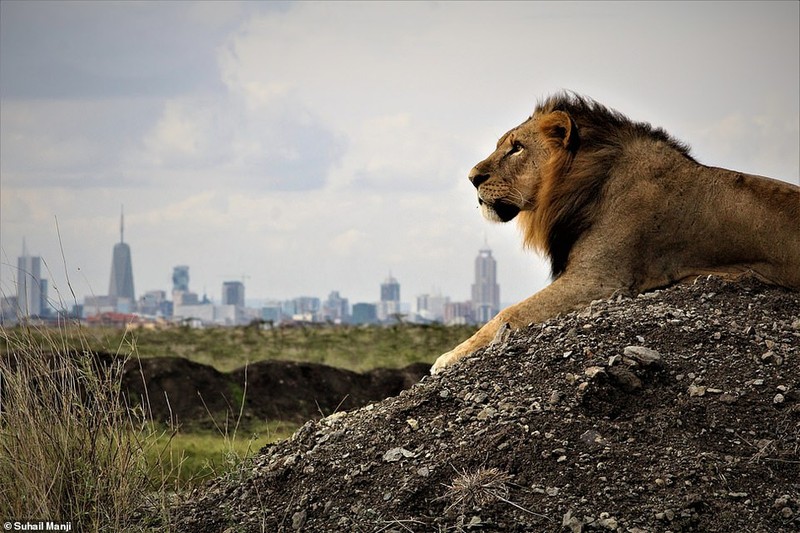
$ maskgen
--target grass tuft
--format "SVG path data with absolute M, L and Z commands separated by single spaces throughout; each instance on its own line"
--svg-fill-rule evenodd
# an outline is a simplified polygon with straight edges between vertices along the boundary
M 462 471 L 457 474 L 450 485 L 446 485 L 447 491 L 443 498 L 451 502 L 444 512 L 448 512 L 457 507 L 462 514 L 475 507 L 480 507 L 498 500 L 507 501 L 509 494 L 508 482 L 512 479 L 512 476 L 496 468 L 479 467 L 475 472 Z
M 0 516 L 17 518 L 44 517 L 48 519 L 73 523 L 75 528 L 83 531 L 118 530 L 129 519 L 147 489 L 144 448 L 148 438 L 146 426 L 127 407 L 120 388 L 124 356 L 101 364 L 92 352 L 69 347 L 58 337 L 50 338 L 46 346 L 32 340 L 42 338 L 43 332 L 32 335 L 28 326 L 13 330 L 0 329 L 0 333 L 10 350 L 0 358 Z

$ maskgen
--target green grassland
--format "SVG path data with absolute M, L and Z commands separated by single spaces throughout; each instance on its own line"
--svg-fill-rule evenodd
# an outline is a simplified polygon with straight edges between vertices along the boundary
M 235 471 L 238 465 L 247 457 L 251 456 L 265 445 L 288 438 L 297 429 L 296 425 L 279 421 L 273 422 L 262 421 L 235 428 L 202 429 L 196 428 L 184 428 L 180 429 L 151 426 L 150 431 L 151 438 L 145 456 L 151 486 L 155 489 L 162 485 L 179 490 L 187 487 L 196 486 L 209 479 L 228 472 Z
M 56 338 L 56 345 L 94 351 L 102 351 L 142 357 L 178 356 L 213 367 L 222 372 L 227 372 L 251 363 L 264 360 L 282 360 L 319 363 L 360 372 L 382 367 L 399 368 L 415 362 L 432 363 L 438 355 L 447 351 L 468 337 L 477 329 L 473 326 L 456 326 L 399 324 L 391 326 L 300 326 L 289 328 L 231 327 L 213 327 L 198 329 L 178 326 L 160 329 L 141 328 L 125 330 L 103 327 L 62 327 L 56 332 L 39 328 L 30 330 L 31 341 L 44 347 L 51 346 Z M 0 335 L 0 353 L 8 352 L 10 344 Z

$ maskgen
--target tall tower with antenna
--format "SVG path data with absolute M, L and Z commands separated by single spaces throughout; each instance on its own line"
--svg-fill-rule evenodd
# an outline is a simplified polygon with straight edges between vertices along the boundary
M 129 245 L 124 242 L 124 208 L 122 208 L 120 222 L 120 242 L 114 246 L 109 290 L 109 296 L 118 299 L 129 299 L 131 306 L 135 301 L 134 287 L 132 270 L 131 251 Z

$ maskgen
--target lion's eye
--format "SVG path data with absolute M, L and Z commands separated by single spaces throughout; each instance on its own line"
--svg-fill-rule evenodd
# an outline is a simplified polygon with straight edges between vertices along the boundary
M 508 155 L 512 155 L 517 153 L 523 150 L 524 149 L 524 145 L 518 141 L 513 141 L 511 149 L 508 153 Z

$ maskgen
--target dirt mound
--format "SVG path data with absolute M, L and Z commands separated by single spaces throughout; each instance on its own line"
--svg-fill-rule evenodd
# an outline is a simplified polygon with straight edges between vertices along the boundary
M 241 401 L 245 402 L 243 414 L 247 418 L 290 421 L 300 423 L 334 413 L 339 409 L 353 409 L 397 394 L 417 381 L 428 372 L 429 365 L 418 363 L 402 369 L 379 369 L 361 374 L 320 364 L 279 361 L 264 361 L 224 374 L 211 367 L 177 357 L 130 359 L 124 367 L 123 387 L 133 405 L 143 405 L 153 419 L 161 421 L 210 423 L 210 413 L 219 419 L 238 417 Z
M 514 333 L 478 355 L 383 402 L 305 424 L 291 439 L 267 447 L 240 471 L 200 489 L 174 511 L 173 524 L 178 531 L 297 531 L 629 531 L 787 532 L 800 530 L 800 295 L 748 281 L 735 285 L 708 279 L 631 299 L 600 302 L 583 311 Z
M 160 357 L 158 358 L 130 359 L 125 364 L 123 376 L 123 389 L 126 390 L 131 404 L 144 406 L 145 412 L 155 420 L 177 423 L 207 419 L 210 413 L 219 414 L 229 411 L 235 416 L 238 412 L 239 404 L 236 399 L 236 392 L 238 384 L 227 375 L 218 371 L 212 367 L 177 357 Z
M 403 369 L 378 369 L 363 374 L 319 364 L 276 361 L 264 361 L 246 367 L 233 372 L 231 378 L 237 383 L 247 383 L 247 408 L 262 418 L 273 420 L 289 420 L 301 422 L 322 417 L 322 413 L 329 415 L 339 411 L 352 409 L 399 394 L 402 390 L 410 387 L 429 371 L 429 364 L 415 364 Z

